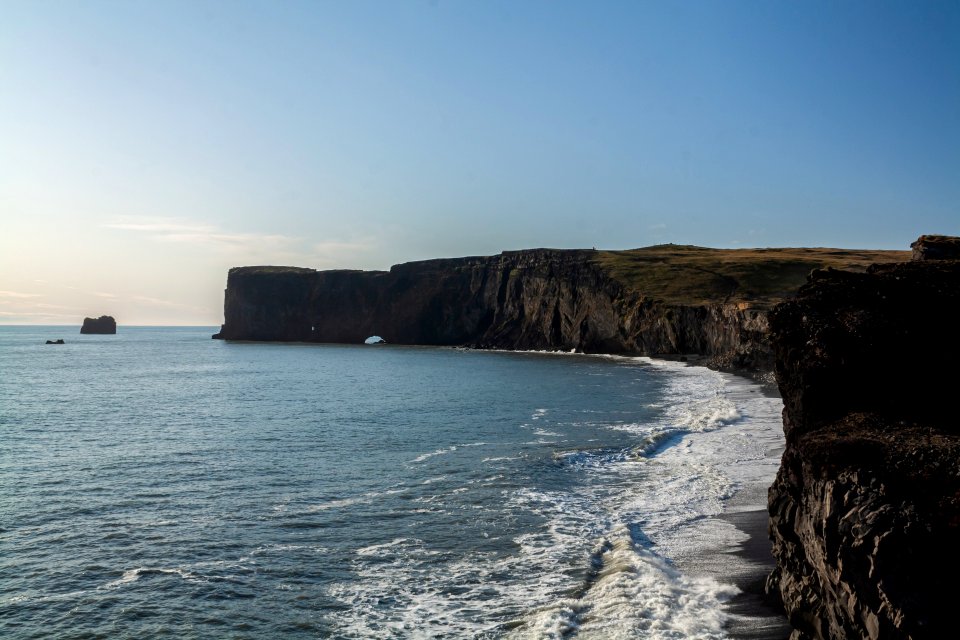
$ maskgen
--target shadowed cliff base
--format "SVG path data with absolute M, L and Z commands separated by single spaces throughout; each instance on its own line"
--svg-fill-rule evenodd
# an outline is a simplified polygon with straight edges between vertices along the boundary
M 770 319 L 778 382 L 784 402 L 785 454 L 769 499 L 770 529 L 778 566 L 767 582 L 769 591 L 782 599 L 794 630 L 792 639 L 952 638 L 953 608 L 960 597 L 957 579 L 960 565 L 955 545 L 960 538 L 960 435 L 954 399 L 960 344 L 955 337 L 960 308 L 960 243 L 956 238 L 924 237 L 912 245 L 919 261 L 872 267 L 865 273 L 817 271 L 794 299 L 775 308 Z
M 559 250 L 541 249 L 505 252 L 496 256 L 430 260 L 396 265 L 388 271 L 315 270 L 295 267 L 238 267 L 229 271 L 224 307 L 225 323 L 215 338 L 233 340 L 359 343 L 376 334 L 390 343 L 537 350 L 555 350 L 661 356 L 687 354 L 704 356 L 708 365 L 726 370 L 770 372 L 773 360 L 767 338 L 767 310 L 798 289 L 811 269 L 831 267 L 863 271 L 872 262 L 893 262 L 909 258 L 909 252 L 826 249 L 749 249 L 725 250 L 673 245 L 663 245 L 627 251 Z

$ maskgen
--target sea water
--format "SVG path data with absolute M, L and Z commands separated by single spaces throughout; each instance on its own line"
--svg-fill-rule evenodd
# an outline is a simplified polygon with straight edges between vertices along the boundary
M 60 637 L 548 638 L 722 638 L 729 617 L 722 605 L 737 589 L 720 577 L 682 570 L 683 559 L 736 543 L 739 532 L 716 518 L 737 496 L 768 484 L 775 473 L 781 403 L 746 381 L 698 367 L 646 359 L 408 347 L 233 343 L 210 340 L 213 328 L 122 328 L 113 336 L 80 335 L 61 327 L 4 327 L 0 329 L 0 637 Z M 42 344 L 63 337 L 66 345 Z

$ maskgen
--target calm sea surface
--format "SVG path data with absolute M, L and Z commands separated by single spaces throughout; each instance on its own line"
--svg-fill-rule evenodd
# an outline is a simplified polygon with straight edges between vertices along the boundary
M 127 328 L 114 336 L 81 336 L 75 327 L 0 327 L 0 638 L 534 637 L 723 638 L 723 603 L 735 590 L 721 580 L 679 572 L 674 560 L 738 534 L 713 518 L 742 488 L 770 481 L 776 467 L 769 460 L 780 439 L 779 402 L 745 382 L 700 368 L 635 359 L 405 347 L 226 343 L 209 339 L 214 328 Z M 42 344 L 62 336 L 65 346 Z

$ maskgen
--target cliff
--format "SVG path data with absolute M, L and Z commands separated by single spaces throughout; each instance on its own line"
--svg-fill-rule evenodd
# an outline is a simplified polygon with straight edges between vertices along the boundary
M 83 334 L 116 334 L 116 322 L 113 317 L 104 315 L 97 318 L 84 318 L 80 333 Z
M 695 353 L 706 357 L 711 365 L 725 369 L 771 370 L 772 355 L 767 338 L 767 312 L 772 305 L 796 291 L 811 269 L 827 266 L 864 270 L 871 262 L 905 260 L 906 252 L 858 251 L 804 249 L 720 250 L 675 245 L 660 246 L 621 252 L 538 249 L 503 253 L 497 256 L 431 260 L 396 265 L 388 271 L 321 271 L 292 267 L 238 267 L 229 271 L 224 306 L 225 323 L 216 339 L 357 343 L 374 334 L 393 344 L 464 345 L 485 348 L 557 350 L 658 355 Z
M 960 557 L 955 548 L 960 539 L 960 426 L 952 400 L 956 390 L 960 343 L 955 336 L 960 313 L 960 260 L 936 261 L 935 257 L 957 257 L 957 241 L 925 236 L 913 245 L 916 262 L 873 266 L 865 273 L 822 271 L 814 273 L 795 300 L 776 306 L 769 318 L 776 363 L 775 373 L 784 402 L 785 451 L 778 475 L 769 495 L 770 530 L 777 567 L 768 580 L 768 591 L 781 598 L 794 629 L 793 639 L 952 638 L 952 608 L 960 597 Z

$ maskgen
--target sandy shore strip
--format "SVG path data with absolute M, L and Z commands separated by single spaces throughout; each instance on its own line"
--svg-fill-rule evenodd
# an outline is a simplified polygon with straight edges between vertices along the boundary
M 768 514 L 765 509 L 722 514 L 719 518 L 728 521 L 749 537 L 732 552 L 743 561 L 741 570 L 731 578 L 741 592 L 725 604 L 731 619 L 728 629 L 731 638 L 739 640 L 784 640 L 789 636 L 791 629 L 782 610 L 772 605 L 764 596 L 764 583 L 774 565 L 770 541 L 767 534 Z
M 711 445 L 717 447 L 739 437 L 765 445 L 761 459 L 744 459 L 724 466 L 725 473 L 736 481 L 736 491 L 724 504 L 722 513 L 707 518 L 698 525 L 700 543 L 676 555 L 675 562 L 683 572 L 693 575 L 707 575 L 721 582 L 735 585 L 741 592 L 723 604 L 729 619 L 726 630 L 732 640 L 786 640 L 791 630 L 784 613 L 769 602 L 764 593 L 765 581 L 775 565 L 768 533 L 767 492 L 775 477 L 783 450 L 783 440 L 778 412 L 769 411 L 766 415 L 751 417 L 745 422 L 704 434 L 700 434 L 691 448 L 691 455 L 708 456 Z M 761 395 L 766 398 L 780 400 L 777 390 L 768 385 L 760 385 L 731 375 L 726 392 L 741 405 L 744 397 Z

